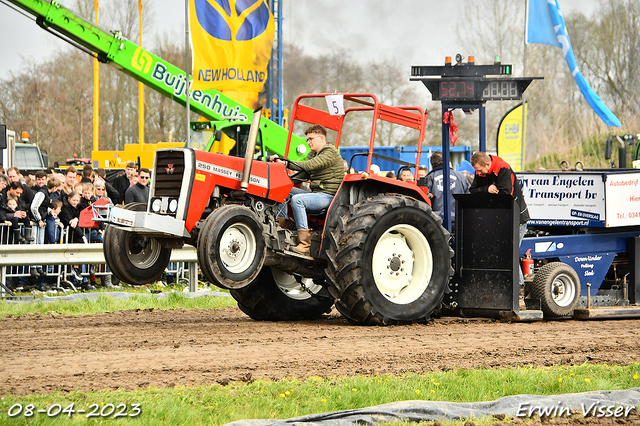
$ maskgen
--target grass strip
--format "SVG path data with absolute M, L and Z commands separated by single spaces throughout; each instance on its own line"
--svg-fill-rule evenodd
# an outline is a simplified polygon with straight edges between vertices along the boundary
M 214 309 L 231 306 L 238 306 L 233 298 L 225 297 L 204 296 L 192 298 L 187 297 L 181 293 L 167 293 L 167 297 L 161 298 L 145 295 L 136 295 L 126 298 L 114 298 L 108 295 L 101 295 L 94 299 L 83 299 L 76 301 L 37 302 L 25 304 L 12 304 L 0 301 L 0 318 L 13 317 L 28 314 L 45 314 L 80 315 L 139 309 L 174 309 L 178 308 L 193 309 Z
M 622 390 L 640 386 L 640 362 L 624 366 L 595 365 L 561 366 L 494 370 L 486 369 L 440 371 L 427 374 L 407 374 L 400 376 L 363 376 L 332 378 L 311 377 L 305 380 L 255 381 L 251 383 L 233 382 L 225 386 L 217 385 L 189 388 L 179 386 L 165 389 L 151 388 L 134 391 L 119 390 L 94 392 L 86 391 L 23 396 L 6 395 L 0 399 L 0 424 L 25 425 L 52 425 L 83 424 L 87 421 L 86 414 L 75 414 L 70 417 L 61 412 L 55 419 L 41 413 L 27 419 L 23 413 L 14 417 L 8 417 L 9 410 L 17 411 L 17 404 L 25 405 L 32 404 L 38 409 L 59 409 L 52 404 L 60 404 L 61 410 L 75 402 L 75 409 L 89 409 L 91 404 L 106 412 L 112 410 L 109 405 L 127 404 L 127 412 L 132 413 L 132 404 L 140 404 L 141 414 L 134 419 L 114 419 L 113 415 L 91 419 L 93 424 L 117 424 L 121 423 L 145 425 L 220 425 L 243 419 L 284 419 L 311 414 L 367 407 L 396 401 L 413 400 L 468 402 L 490 401 L 504 396 L 521 394 L 552 395 L 600 390 Z M 494 424 L 496 419 L 474 420 L 478 424 Z

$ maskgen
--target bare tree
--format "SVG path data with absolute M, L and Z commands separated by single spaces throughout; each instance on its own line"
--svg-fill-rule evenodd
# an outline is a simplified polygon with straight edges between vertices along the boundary
M 527 158 L 532 159 L 549 153 L 567 151 L 590 135 L 606 131 L 606 126 L 600 124 L 575 83 L 560 49 L 551 46 L 528 44 L 527 49 L 527 75 L 545 77 L 543 82 L 533 82 L 527 91 L 529 110 L 527 125 Z M 524 9 L 525 3 L 505 0 L 481 0 L 468 5 L 467 12 L 457 30 L 467 49 L 475 54 L 477 63 L 479 58 L 492 59 L 494 55 L 499 55 L 503 63 L 513 63 L 517 69 L 523 64 Z M 610 50 L 602 44 L 596 46 L 592 39 L 601 37 L 607 32 L 599 28 L 600 22 L 614 21 L 615 11 L 612 15 L 591 21 L 581 14 L 571 14 L 564 16 L 579 66 L 586 71 L 584 75 L 597 93 L 604 83 L 596 81 L 594 75 L 600 75 L 607 79 L 612 75 L 608 68 L 594 67 L 597 62 L 603 63 L 595 53 L 609 55 Z M 487 102 L 487 134 L 488 148 L 492 147 L 491 141 L 495 140 L 498 120 L 515 102 Z M 609 68 L 615 68 L 614 62 L 608 61 Z M 613 3 L 623 0 L 609 0 Z
M 171 99 L 153 90 L 145 90 L 145 105 L 146 127 L 145 138 L 152 143 L 173 140 L 186 140 L 186 133 L 187 129 L 184 117 L 185 108 Z M 163 36 L 157 37 L 154 41 L 154 53 L 171 63 L 179 65 L 184 58 L 184 47 L 182 43 L 175 41 L 180 39 L 166 34 Z M 198 118 L 192 116 L 194 120 Z
M 462 18 L 456 20 L 456 31 L 467 52 L 458 52 L 466 56 L 475 56 L 476 63 L 489 63 L 494 60 L 496 56 L 503 59 L 508 59 L 517 67 L 522 68 L 523 48 L 522 40 L 524 17 L 524 9 L 525 5 L 523 1 L 505 0 L 479 0 L 471 2 L 466 1 Z
M 76 154 L 83 156 L 88 154 L 91 137 L 92 103 L 90 96 L 92 90 L 91 83 L 91 71 L 85 54 L 77 51 L 61 51 L 48 61 L 42 64 L 27 63 L 20 73 L 11 75 L 10 79 L 1 83 L 2 89 L 1 100 L 3 115 L 0 119 L 16 130 L 26 130 L 30 132 L 32 140 L 50 153 L 52 160 L 62 161 Z
M 407 73 L 397 63 L 390 59 L 385 59 L 378 61 L 370 61 L 365 68 L 369 70 L 364 86 L 365 91 L 375 94 L 381 103 L 393 106 L 399 106 L 422 107 L 426 101 L 426 90 L 421 90 L 416 83 L 408 81 Z M 384 146 L 417 145 L 418 131 L 386 122 L 379 121 L 377 127 L 377 144 Z
M 512 64 L 515 70 L 523 70 L 523 44 L 522 39 L 524 20 L 525 3 L 521 1 L 505 0 L 481 0 L 472 2 L 466 2 L 463 15 L 456 23 L 456 31 L 466 51 L 461 53 L 464 61 L 469 60 L 468 56 L 474 56 L 476 64 L 490 64 L 497 60 L 503 63 Z M 495 149 L 495 143 L 498 123 L 502 116 L 517 103 L 510 101 L 493 101 L 486 104 L 486 140 L 488 149 Z M 479 127 L 477 110 L 470 117 L 459 113 L 455 115 L 458 123 L 459 139 L 464 143 L 470 143 L 473 147 L 477 143 Z
M 577 16 L 566 23 L 580 30 L 576 37 L 572 29 L 571 39 L 578 61 L 584 64 L 583 73 L 594 89 L 613 112 L 618 114 L 622 122 L 637 129 L 640 124 L 638 117 L 640 110 L 640 38 L 637 30 L 640 26 L 640 0 L 609 0 L 602 3 L 592 19 L 587 19 L 583 16 Z

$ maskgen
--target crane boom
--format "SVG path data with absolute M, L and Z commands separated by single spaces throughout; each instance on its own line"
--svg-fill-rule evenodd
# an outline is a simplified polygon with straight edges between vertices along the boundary
M 33 17 L 39 26 L 89 54 L 125 73 L 138 81 L 181 104 L 186 107 L 186 74 L 183 70 L 146 50 L 123 37 L 119 31 L 106 31 L 63 6 L 57 0 L 0 0 L 4 4 L 10 3 Z M 249 127 L 253 110 L 237 102 L 215 89 L 190 90 L 190 110 L 221 126 L 232 123 Z M 263 117 L 260 124 L 263 146 L 270 152 L 284 157 L 286 146 L 288 131 L 276 123 Z M 305 159 L 308 150 L 304 139 L 293 136 L 288 158 L 295 160 Z

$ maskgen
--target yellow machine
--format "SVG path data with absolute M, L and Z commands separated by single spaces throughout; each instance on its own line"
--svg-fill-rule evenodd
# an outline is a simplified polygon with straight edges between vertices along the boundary
M 92 166 L 94 169 L 99 168 L 112 169 L 114 168 L 121 169 L 126 167 L 127 162 L 131 161 L 135 163 L 140 162 L 140 167 L 151 168 L 153 167 L 154 154 L 157 149 L 168 148 L 179 148 L 184 146 L 184 142 L 160 142 L 152 144 L 125 144 L 123 151 L 102 151 L 100 150 L 91 152 Z

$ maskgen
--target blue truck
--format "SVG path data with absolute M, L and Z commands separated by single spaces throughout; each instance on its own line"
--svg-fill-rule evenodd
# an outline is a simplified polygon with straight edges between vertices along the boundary
M 593 317 L 598 314 L 610 316 L 638 313 L 632 306 L 640 301 L 640 169 L 592 169 L 587 170 L 522 172 L 517 174 L 521 184 L 531 217 L 528 226 L 532 236 L 523 240 L 520 249 L 520 257 L 532 258 L 534 271 L 527 283 L 526 293 L 532 299 L 540 300 L 542 311 L 549 316 Z M 589 309 L 597 307 L 604 308 L 599 310 Z
M 413 164 L 416 162 L 417 146 L 375 146 L 374 153 L 387 157 Z M 369 147 L 360 146 L 356 147 L 346 146 L 340 146 L 340 155 L 357 171 L 361 171 L 366 169 L 367 155 L 357 155 L 358 154 L 368 153 Z M 470 166 L 469 162 L 471 155 L 471 146 L 459 146 L 450 148 L 452 166 L 458 170 L 466 165 Z M 421 154 L 421 164 L 428 166 L 431 171 L 429 160 L 432 152 L 442 150 L 442 146 L 423 146 Z M 375 159 L 375 163 L 379 166 L 381 171 L 394 171 L 397 175 L 399 164 L 388 160 L 380 159 Z

